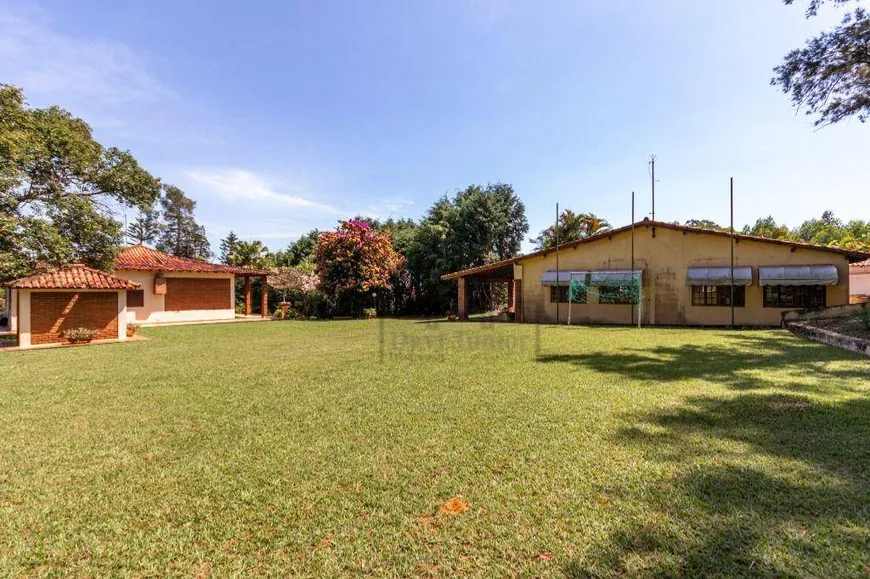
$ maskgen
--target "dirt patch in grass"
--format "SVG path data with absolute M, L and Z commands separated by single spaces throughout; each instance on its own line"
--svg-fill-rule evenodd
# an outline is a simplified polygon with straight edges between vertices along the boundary
M 830 319 L 824 319 L 814 320 L 809 324 L 818 328 L 861 339 L 870 340 L 870 332 L 861 321 L 855 318 L 834 318 Z

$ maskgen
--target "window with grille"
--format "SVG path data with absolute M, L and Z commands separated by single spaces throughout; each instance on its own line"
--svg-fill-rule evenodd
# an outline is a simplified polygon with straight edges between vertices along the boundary
M 599 304 L 633 304 L 633 289 L 629 286 L 599 286 Z
M 564 303 L 568 303 L 569 291 L 569 286 L 550 286 L 550 302 L 553 303 Z M 576 291 L 570 303 L 584 304 L 587 303 L 586 298 L 586 291 Z
M 731 292 L 731 286 L 727 285 L 703 285 L 699 286 L 692 286 L 692 306 L 730 306 Z M 745 307 L 745 286 L 734 286 L 734 303 L 735 307 Z
M 780 285 L 782 286 L 765 286 L 764 289 L 763 307 L 786 308 L 809 308 L 824 307 L 826 304 L 826 286 L 820 285 L 796 286 Z

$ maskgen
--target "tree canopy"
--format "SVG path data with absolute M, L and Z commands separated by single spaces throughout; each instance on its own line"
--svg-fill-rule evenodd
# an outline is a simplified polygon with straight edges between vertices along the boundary
M 784 62 L 774 69 L 775 75 L 771 82 L 789 96 L 796 107 L 804 107 L 806 115 L 816 115 L 814 125 L 819 126 L 836 123 L 848 117 L 855 116 L 863 123 L 870 114 L 870 17 L 864 9 L 859 7 L 845 15 L 840 25 L 829 31 L 808 40 L 803 48 L 793 50 L 786 55 Z M 806 13 L 808 18 L 816 15 L 824 0 L 811 0 Z M 837 4 L 845 4 L 850 0 L 831 0 Z M 785 4 L 792 4 L 794 0 L 784 0 Z
M 313 264 L 319 235 L 320 233 L 316 228 L 301 237 L 289 245 L 287 249 L 276 253 L 275 258 L 277 265 L 294 267 L 304 263 L 308 263 Z
M 129 242 L 136 244 L 151 244 L 156 240 L 161 230 L 161 225 L 153 209 L 146 211 L 140 211 L 135 219 L 129 223 L 125 234 Z
M 231 229 L 226 238 L 222 239 L 220 243 L 220 256 L 219 256 L 221 263 L 229 265 L 236 265 L 237 254 L 237 247 L 240 240 L 236 234 Z
M 472 185 L 459 192 L 452 198 L 445 196 L 435 202 L 414 232 L 413 239 L 406 246 L 407 266 L 411 277 L 416 300 L 421 311 L 443 313 L 455 299 L 455 285 L 442 281 L 441 275 L 453 271 L 513 257 L 519 254 L 522 241 L 529 229 L 524 205 L 509 184 L 496 183 L 485 186 Z
M 194 217 L 196 202 L 186 196 L 182 190 L 175 186 L 165 185 L 159 201 L 160 209 L 160 216 L 162 223 L 156 249 L 173 255 L 190 259 L 207 259 L 211 256 L 210 245 L 206 236 L 204 227 L 197 223 Z
M 114 216 L 123 207 L 150 208 L 160 192 L 160 182 L 141 167 L 131 153 L 112 147 L 105 147 L 96 141 L 88 124 L 65 110 L 55 106 L 43 109 L 29 107 L 20 88 L 0 84 L 0 282 L 28 274 L 36 261 L 57 265 L 73 262 L 82 262 L 96 268 L 111 269 L 114 258 L 123 241 L 122 225 Z
M 274 266 L 274 256 L 269 251 L 262 241 L 256 240 L 250 241 L 237 241 L 233 252 L 228 261 L 231 265 L 256 269 L 266 269 Z

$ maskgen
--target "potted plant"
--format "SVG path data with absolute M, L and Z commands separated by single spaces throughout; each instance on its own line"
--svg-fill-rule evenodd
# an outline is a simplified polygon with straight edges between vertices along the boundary
M 126 329 L 126 336 L 129 338 L 134 336 L 140 327 L 140 326 L 141 325 L 137 324 L 128 323 Z
M 291 305 L 289 298 L 294 289 L 298 286 L 298 282 L 299 272 L 294 268 L 278 268 L 270 274 L 268 278 L 268 285 L 280 295 L 281 300 L 278 305 L 282 314 L 281 319 L 286 318 Z
M 70 344 L 84 344 L 89 343 L 94 339 L 98 331 L 82 327 L 78 328 L 75 328 L 64 331 L 62 335 Z

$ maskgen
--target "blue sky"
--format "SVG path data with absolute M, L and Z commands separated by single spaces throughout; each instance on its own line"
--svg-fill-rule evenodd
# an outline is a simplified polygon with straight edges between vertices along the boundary
M 91 123 L 100 142 L 131 150 L 148 170 L 194 197 L 213 244 L 231 228 L 247 239 L 260 238 L 274 251 L 312 228 L 328 228 L 352 214 L 419 218 L 437 198 L 473 183 L 510 182 L 526 204 L 532 235 L 553 221 L 554 204 L 595 213 L 620 226 L 630 221 L 630 191 L 638 192 L 638 218 L 649 211 L 648 156 L 657 154 L 657 219 L 728 219 L 728 177 L 735 177 L 737 225 L 771 214 L 791 226 L 831 208 L 842 218 L 870 218 L 870 128 L 856 120 L 817 131 L 768 80 L 786 52 L 841 19 L 843 10 L 828 7 L 817 19 L 805 20 L 802 0 L 788 8 L 776 0 L 608 2 L 483 0 L 423 2 L 382 1 L 201 3 L 170 1 L 129 2 L 0 1 L 0 81 L 20 85 L 33 105 L 59 104 Z

